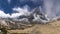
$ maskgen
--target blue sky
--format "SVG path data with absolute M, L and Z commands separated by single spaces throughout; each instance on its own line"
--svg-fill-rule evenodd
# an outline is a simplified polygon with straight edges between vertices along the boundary
M 30 8 L 30 10 L 38 6 L 42 6 L 43 5 L 43 1 L 39 0 L 8 0 L 10 1 L 6 0 L 0 0 L 0 8 L 2 11 L 3 9 L 5 13 L 13 13 L 13 12 L 12 8 L 17 7 L 22 7 L 26 5 L 28 5 Z

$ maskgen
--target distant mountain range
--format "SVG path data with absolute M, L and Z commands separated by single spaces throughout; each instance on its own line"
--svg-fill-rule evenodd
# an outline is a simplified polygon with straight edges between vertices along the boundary
M 26 16 L 27 15 L 22 15 L 16 18 L 0 18 L 0 22 L 1 26 L 14 29 L 17 28 L 23 28 L 27 26 L 32 26 L 33 23 L 45 23 L 49 22 L 49 21 L 45 15 L 44 13 L 40 12 L 40 10 L 38 6 L 37 8 L 32 11 L 30 15 Z

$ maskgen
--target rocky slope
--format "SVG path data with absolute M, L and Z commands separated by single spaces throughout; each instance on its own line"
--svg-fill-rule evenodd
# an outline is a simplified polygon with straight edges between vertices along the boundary
M 3 19 L 1 19 L 0 22 L 0 28 L 12 29 L 22 29 L 26 28 L 33 25 L 30 25 L 32 24 L 25 22 L 27 23 L 18 21 L 13 20 Z
M 8 32 L 17 34 L 18 33 L 22 34 L 20 33 L 24 34 L 23 33 L 29 34 L 27 33 L 32 34 L 60 34 L 60 20 L 46 24 L 35 24 L 33 27 L 27 28 L 23 30 L 17 30 L 19 29 L 15 30 L 8 30 Z

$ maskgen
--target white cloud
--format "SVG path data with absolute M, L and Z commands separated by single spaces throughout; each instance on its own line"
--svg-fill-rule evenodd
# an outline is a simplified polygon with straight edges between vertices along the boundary
M 5 14 L 4 11 L 0 10 L 0 17 L 5 18 L 10 17 L 10 15 L 9 14 Z
M 26 16 L 30 15 L 30 11 L 29 13 L 28 9 L 27 5 L 22 8 L 18 7 L 17 8 L 13 8 L 13 11 L 17 11 L 19 13 L 12 13 L 11 15 L 9 14 L 4 13 L 4 11 L 0 10 L 0 17 L 5 18 L 9 18 L 7 17 L 12 18 L 16 18 L 20 16 L 21 15 L 26 15 Z
M 29 9 L 27 5 L 22 8 L 18 7 L 17 8 L 13 8 L 13 10 L 18 12 L 20 13 L 14 13 L 10 16 L 18 16 L 23 15 L 28 16 L 32 13 L 28 11 L 30 10 L 27 9 Z

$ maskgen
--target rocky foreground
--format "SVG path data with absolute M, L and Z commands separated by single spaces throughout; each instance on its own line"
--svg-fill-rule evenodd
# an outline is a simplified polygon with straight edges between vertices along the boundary
M 22 34 L 20 33 L 25 34 L 23 33 L 28 34 L 60 34 L 60 20 L 46 24 L 36 24 L 33 26 L 29 28 L 27 28 L 23 30 L 17 30 L 19 29 L 15 30 L 8 30 L 8 32 L 17 34 L 18 33 Z
M 60 34 L 60 20 L 57 20 L 58 21 L 51 22 L 46 24 L 38 24 L 37 23 L 35 24 L 34 22 L 33 24 L 25 23 L 24 22 L 23 23 L 20 23 L 16 21 L 13 21 L 14 20 L 11 21 L 6 19 L 6 20 L 0 20 L 0 30 L 1 28 L 5 28 L 7 32 L 7 34 Z M 6 23 L 8 23 L 6 24 Z M 7 25 L 8 24 L 8 25 Z

